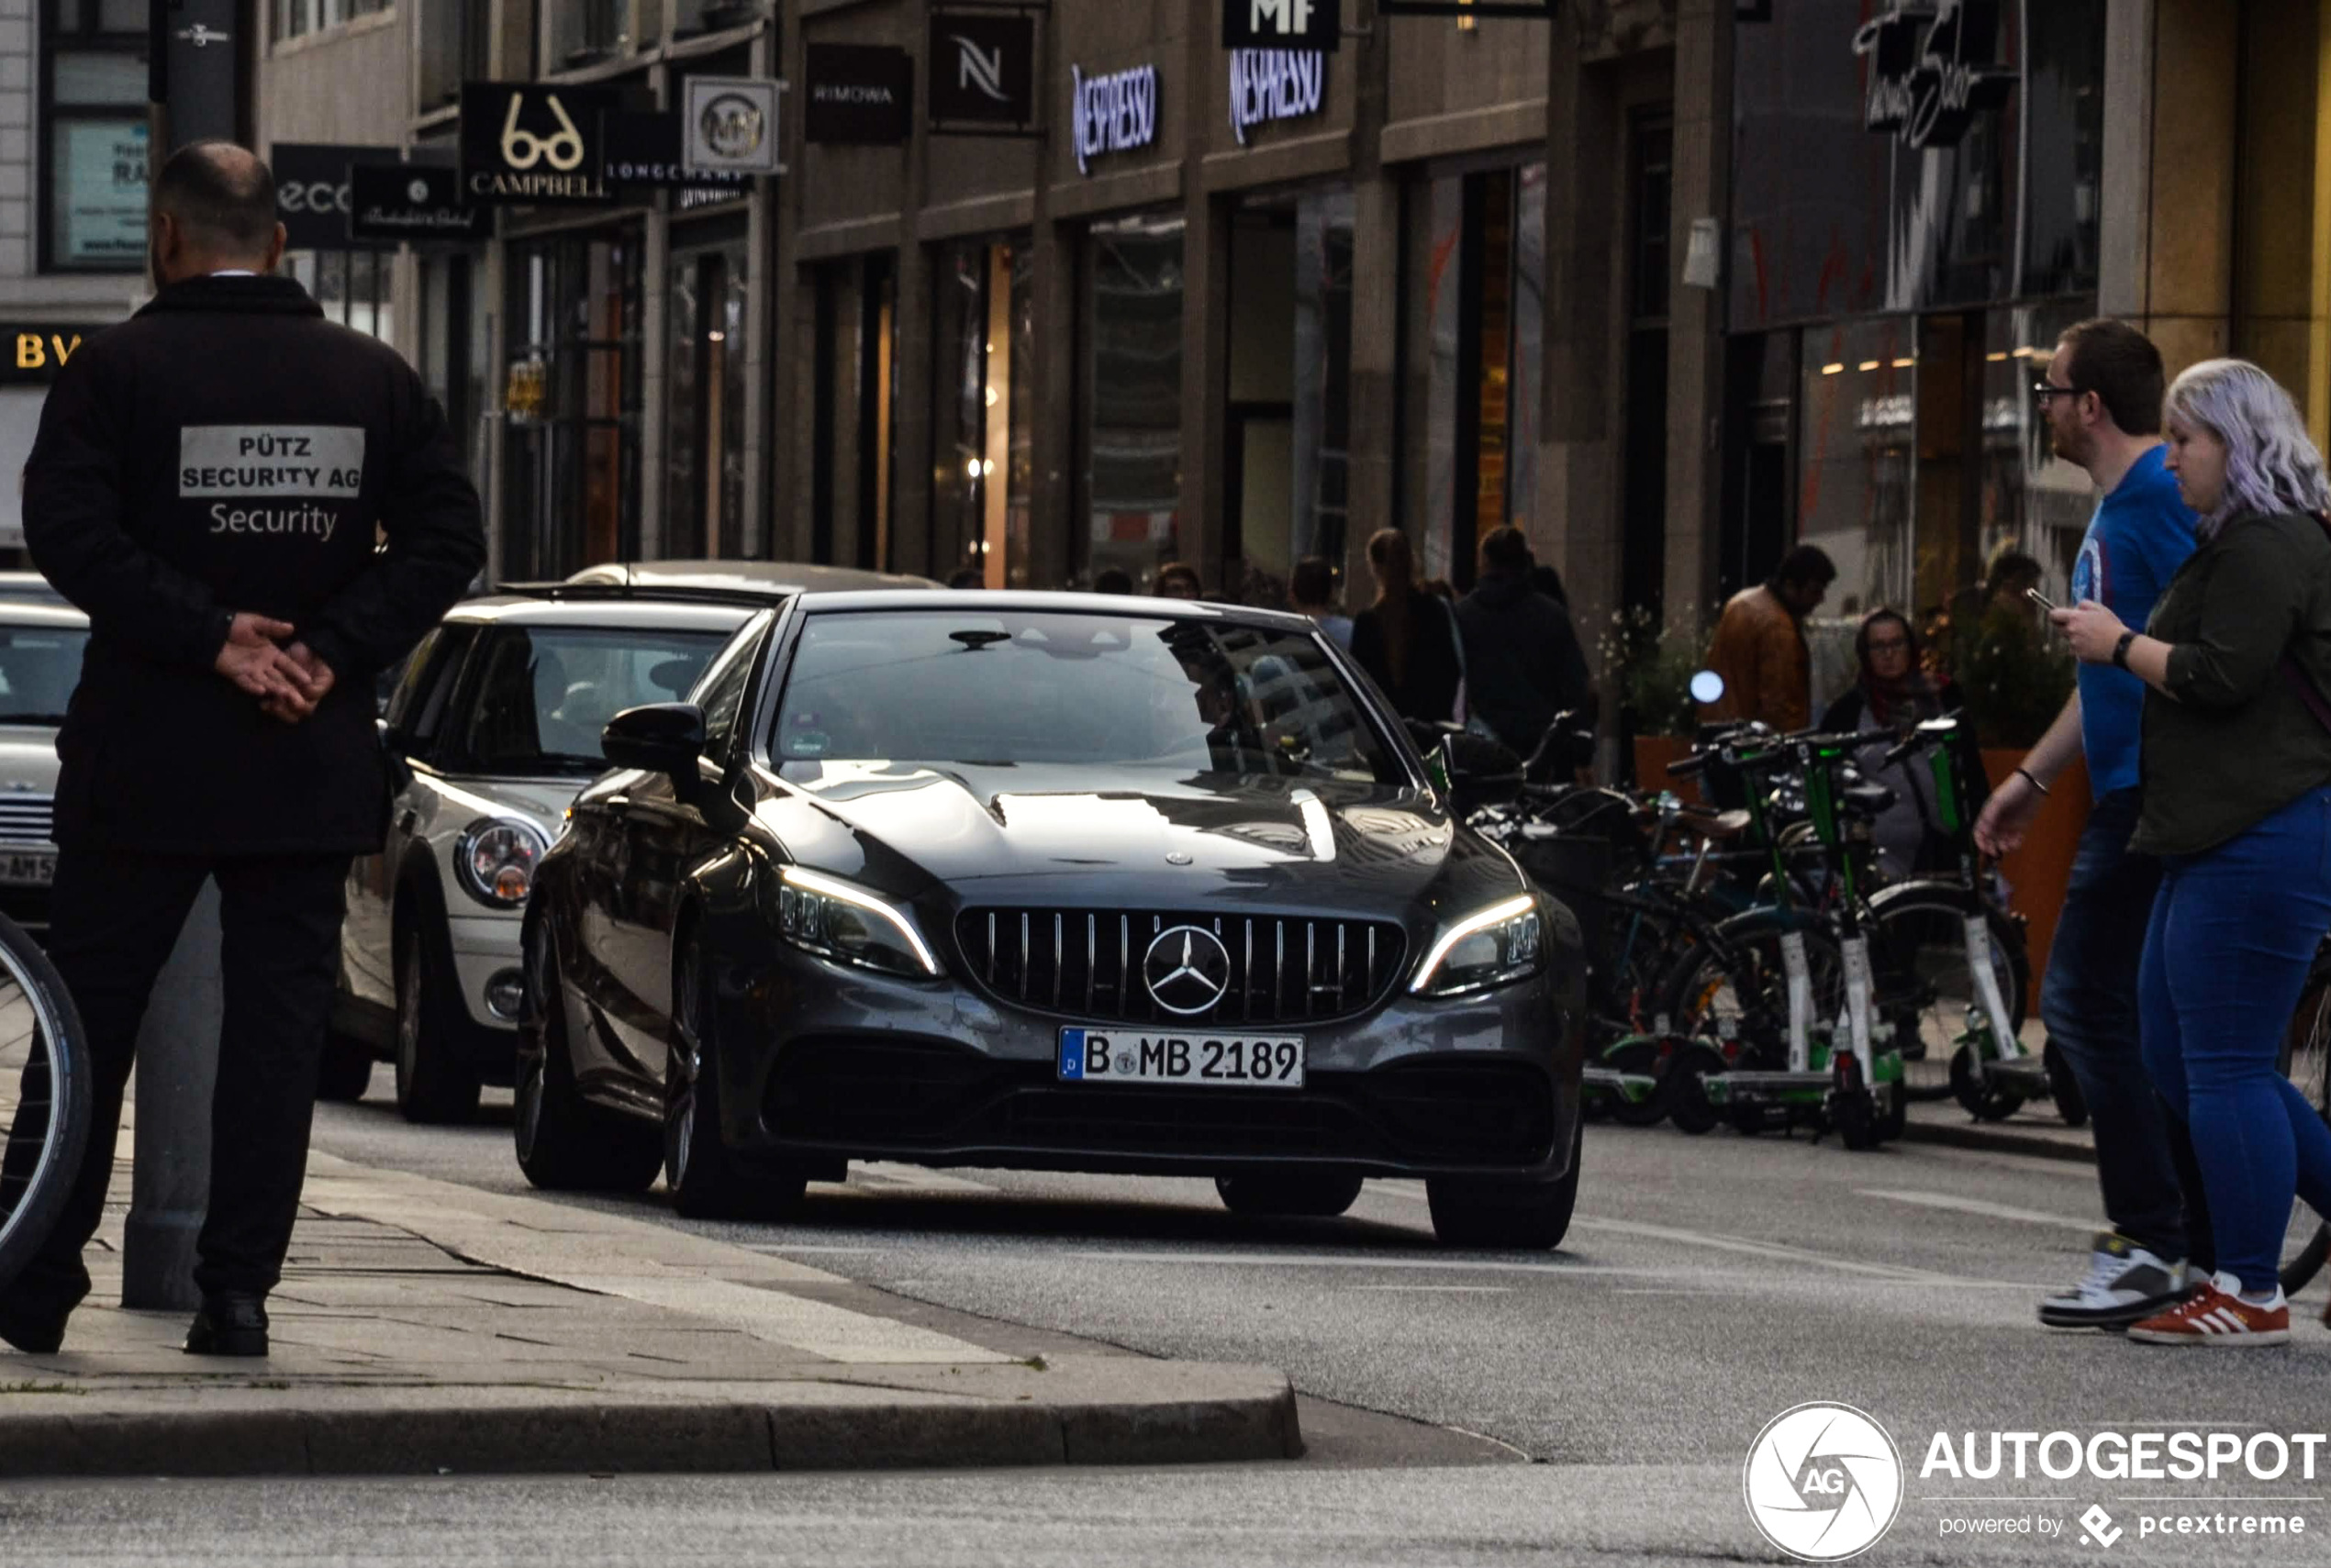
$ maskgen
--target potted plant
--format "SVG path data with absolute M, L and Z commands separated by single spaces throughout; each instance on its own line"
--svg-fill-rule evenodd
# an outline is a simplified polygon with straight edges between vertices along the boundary
M 1665 784 L 1667 764 L 1685 755 L 1698 724 L 1697 710 L 1689 692 L 1691 675 L 1702 666 L 1706 639 L 1694 623 L 1663 623 L 1654 611 L 1639 606 L 1614 613 L 1598 646 L 1600 662 L 1624 712 L 1626 729 L 1633 737 L 1635 778 L 1645 788 Z

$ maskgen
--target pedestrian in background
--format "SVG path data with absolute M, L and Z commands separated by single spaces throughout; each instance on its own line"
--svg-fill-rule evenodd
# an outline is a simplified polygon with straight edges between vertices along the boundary
M 1308 555 L 1298 562 L 1289 579 L 1288 596 L 1292 609 L 1313 619 L 1340 648 L 1349 651 L 1352 645 L 1353 619 L 1340 612 L 1333 605 L 1334 586 L 1333 570 L 1324 557 Z
M 1434 724 L 1451 720 L 1462 678 L 1455 623 L 1447 606 L 1418 583 L 1412 549 L 1405 535 L 1389 528 L 1372 536 L 1366 551 L 1378 591 L 1375 602 L 1354 618 L 1352 653 L 1403 717 Z
M 1833 562 L 1819 547 L 1802 544 L 1789 551 L 1767 583 L 1734 595 L 1723 611 L 1707 656 L 1707 666 L 1724 680 L 1725 692 L 1718 703 L 1703 706 L 1703 716 L 1712 721 L 1759 721 L 1786 735 L 1811 726 L 1811 660 L 1801 624 L 1822 603 L 1837 574 Z
M 1509 750 L 1525 758 L 1531 756 L 1559 713 L 1584 713 L 1591 700 L 1590 675 L 1569 615 L 1560 603 L 1533 589 L 1531 552 L 1522 531 L 1509 526 L 1491 529 L 1479 545 L 1479 580 L 1475 589 L 1455 608 L 1465 662 L 1467 713 Z
M 1134 584 L 1131 574 L 1121 568 L 1109 567 L 1099 572 L 1094 579 L 1092 591 L 1097 594 L 1113 595 L 1132 595 L 1134 592 Z
M 1202 579 L 1195 568 L 1181 562 L 1172 562 L 1161 567 L 1157 574 L 1154 589 L 1154 596 L 1198 601 L 1205 597 Z
M 297 282 L 273 274 L 284 245 L 269 168 L 243 148 L 203 142 L 173 154 L 152 185 L 149 239 L 156 296 L 130 320 L 91 339 L 57 374 L 26 470 L 24 532 L 38 568 L 91 618 L 82 678 L 61 732 L 50 951 L 86 1029 L 95 1066 L 94 1121 L 84 1160 L 57 1229 L 0 1302 L 0 1337 L 24 1351 L 53 1351 L 91 1281 L 81 1258 L 106 1205 L 126 1079 L 151 989 L 206 878 L 219 886 L 224 1004 L 213 1105 L 209 1196 L 194 1273 L 204 1299 L 184 1343 L 190 1354 L 265 1355 L 265 1299 L 278 1282 L 305 1174 L 310 1119 L 339 962 L 343 887 L 353 856 L 381 850 L 389 791 L 372 698 L 375 673 L 404 656 L 453 603 L 486 557 L 478 503 L 441 410 L 408 364 L 386 344 L 331 323 Z M 5 1180 L 15 1186 L 38 1141 L 10 1141 Z
M 1857 632 L 1857 681 L 1821 716 L 1820 729 L 1835 734 L 1881 729 L 1904 736 L 1926 721 L 1950 715 L 1962 715 L 1957 737 L 1960 764 L 1974 797 L 1958 804 L 1962 811 L 1979 812 L 1990 792 L 1974 726 L 1964 717 L 1965 697 L 1955 683 L 1935 680 L 1925 669 L 1924 649 L 1909 619 L 1897 610 L 1883 606 L 1865 616 Z M 1858 762 L 1865 775 L 1894 791 L 1895 802 L 1872 823 L 1872 836 L 1888 873 L 1898 878 L 1925 869 L 1957 870 L 1941 859 L 1946 852 L 1932 769 L 1923 754 L 1889 765 L 1883 761 L 1890 744 L 1879 741 L 1863 750 Z M 1906 1041 L 1906 1049 L 1923 1052 L 1923 1041 Z
M 2131 846 L 2141 811 L 2139 732 L 2147 698 L 2137 677 L 2106 663 L 2084 663 L 2059 716 L 1993 795 L 1977 822 L 1978 845 L 1996 857 L 2019 848 L 2054 780 L 2084 755 L 2092 795 L 2042 981 L 2041 1016 L 2090 1108 L 2102 1203 L 2111 1229 L 2096 1237 L 2086 1277 L 2039 1304 L 2039 1319 L 2048 1327 L 2118 1329 L 2182 1299 L 2192 1273 L 2215 1268 L 2207 1203 L 2180 1126 L 2165 1113 L 2141 1051 L 2137 968 L 2161 872 L 2158 859 Z M 2122 322 L 2100 318 L 2067 329 L 2034 391 L 2056 455 L 2084 468 L 2102 495 L 2072 574 L 2072 599 L 2098 603 L 2128 624 L 2144 625 L 2163 589 L 2194 550 L 2194 523 L 2158 439 L 2166 373 L 2158 351 L 2142 333 Z
M 2267 1345 L 2287 1341 L 2289 1313 L 2278 1274 L 2294 1195 L 2331 1218 L 2331 1128 L 2278 1067 L 2278 1053 L 2331 914 L 2331 545 L 2324 515 L 2331 504 L 2322 460 L 2289 395 L 2260 368 L 2217 359 L 2186 370 L 2168 393 L 2169 467 L 2199 522 L 2200 547 L 2169 582 L 2142 634 L 2091 599 L 2054 615 L 2083 664 L 2125 670 L 2145 683 L 2141 747 L 2144 795 L 2132 850 L 2161 857 L 2162 874 L 2145 938 L 2138 992 L 2145 1058 L 2155 1082 L 2190 1129 L 2215 1234 L 2216 1273 L 2189 1301 L 2135 1324 L 2130 1339 L 2156 1344 Z

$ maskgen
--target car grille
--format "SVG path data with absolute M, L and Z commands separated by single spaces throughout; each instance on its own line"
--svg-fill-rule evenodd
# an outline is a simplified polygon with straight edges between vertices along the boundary
M 1019 1006 L 1091 1022 L 1171 1021 L 1178 1025 L 1308 1025 L 1362 1013 L 1381 1003 L 1404 972 L 1406 933 L 1392 922 L 1255 915 L 1205 915 L 1054 908 L 974 908 L 958 917 L 956 933 L 969 974 L 995 998 Z M 1155 936 L 1185 925 L 1214 933 L 1229 955 L 1227 985 L 1220 1003 L 1199 1013 L 1179 1013 L 1159 1006 L 1143 979 L 1143 962 Z
M 52 796 L 15 794 L 0 794 L 0 842 L 21 843 L 48 843 L 52 841 L 54 804 Z
M 786 1141 L 850 1148 L 991 1151 L 1008 1154 L 1099 1155 L 1138 1165 L 1144 1157 L 1303 1158 L 1409 1166 L 1525 1166 L 1544 1162 L 1555 1141 L 1556 1093 L 1544 1069 L 1520 1060 L 1410 1061 L 1362 1073 L 1319 1073 L 1302 1091 L 1188 1090 L 1160 1086 L 1061 1084 L 1046 1064 L 997 1062 L 949 1042 L 810 1037 L 786 1045 L 767 1082 L 763 1111 L 770 1131 Z

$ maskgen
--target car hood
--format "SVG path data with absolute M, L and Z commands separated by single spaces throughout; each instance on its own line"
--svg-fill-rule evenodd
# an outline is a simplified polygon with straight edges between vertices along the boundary
M 43 726 L 0 725 L 0 801 L 11 793 L 50 795 L 54 793 L 60 764 L 56 751 L 56 729 Z
M 1157 769 L 791 764 L 761 808 L 761 821 L 795 862 L 912 897 L 942 883 L 959 903 L 1152 907 L 1162 904 L 1249 905 L 1323 914 L 1389 913 L 1450 884 L 1457 895 L 1498 896 L 1521 885 L 1511 861 L 1470 833 L 1458 831 L 1441 799 L 1416 789 L 1332 781 L 1220 775 L 1177 779 Z

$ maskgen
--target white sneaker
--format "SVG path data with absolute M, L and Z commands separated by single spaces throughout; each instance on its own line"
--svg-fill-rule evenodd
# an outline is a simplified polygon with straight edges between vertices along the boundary
M 2102 1232 L 2096 1237 L 2090 1272 L 2076 1286 L 2044 1300 L 2037 1312 L 2044 1326 L 2061 1329 L 2122 1329 L 2182 1302 L 2191 1287 L 2186 1262 L 2169 1262 L 2114 1232 Z

